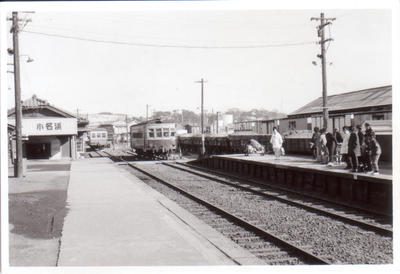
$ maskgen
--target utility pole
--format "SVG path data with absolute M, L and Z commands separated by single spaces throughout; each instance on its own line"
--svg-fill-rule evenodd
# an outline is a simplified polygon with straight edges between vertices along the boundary
M 205 153 L 204 136 L 204 83 L 208 82 L 206 81 L 205 81 L 202 77 L 200 81 L 196 81 L 195 83 L 201 83 L 201 127 L 202 145 L 201 155 L 202 157 Z
M 216 132 L 218 135 L 219 125 L 219 113 L 217 110 L 216 115 L 217 120 L 216 123 Z
M 14 167 L 14 176 L 18 178 L 23 177 L 23 163 L 22 140 L 22 115 L 21 98 L 20 75 L 19 51 L 18 34 L 19 30 L 18 21 L 18 12 L 12 12 L 12 26 L 11 31 L 9 31 L 13 33 L 13 46 L 14 68 L 14 76 L 15 98 L 15 110 L 16 144 L 16 159 Z
M 129 147 L 129 137 L 130 133 L 129 135 L 128 119 L 128 115 L 126 114 L 125 120 L 126 124 L 126 128 L 127 134 L 126 138 L 127 150 Z
M 328 127 L 328 123 L 329 117 L 327 103 L 327 92 L 326 69 L 326 56 L 325 43 L 329 41 L 333 41 L 333 39 L 329 37 L 328 39 L 325 39 L 325 27 L 331 24 L 332 21 L 336 20 L 336 18 L 326 18 L 324 17 L 324 13 L 321 13 L 319 18 L 315 17 L 312 17 L 311 20 L 313 20 L 320 21 L 320 25 L 317 28 L 318 32 L 318 36 L 322 39 L 318 42 L 321 46 L 321 54 L 316 56 L 320 58 L 321 58 L 322 68 L 322 89 L 323 107 L 322 105 L 323 111 L 323 127 L 326 128 Z
M 144 151 L 146 151 L 147 145 L 147 137 L 148 131 L 147 133 L 148 129 L 148 109 L 149 105 L 147 103 L 146 105 L 146 121 L 144 129 L 144 136 L 143 134 L 144 140 Z

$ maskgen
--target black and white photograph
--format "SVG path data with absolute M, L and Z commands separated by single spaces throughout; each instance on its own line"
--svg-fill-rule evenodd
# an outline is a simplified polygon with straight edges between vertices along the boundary
M 398 101 L 398 23 L 399 1 L 356 2 L 302 1 L 304 5 L 293 6 L 294 1 L 273 2 L 215 1 L 193 1 L 1 2 L 1 191 L 2 273 L 61 272 L 84 273 L 94 267 L 103 273 L 117 269 L 138 273 L 142 270 L 190 272 L 202 270 L 229 273 L 277 271 L 338 271 L 342 273 L 399 270 L 394 233 L 399 194 L 396 185 L 396 128 Z

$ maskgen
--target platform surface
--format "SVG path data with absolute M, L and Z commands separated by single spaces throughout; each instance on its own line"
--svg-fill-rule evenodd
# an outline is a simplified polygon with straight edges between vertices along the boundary
M 100 158 L 72 161 L 67 203 L 69 210 L 64 222 L 58 266 L 160 266 L 177 265 L 181 266 L 204 265 L 232 265 L 237 264 L 228 255 L 198 232 L 196 227 L 190 227 L 191 220 L 182 221 L 186 216 L 178 218 L 173 209 L 167 208 L 169 202 L 154 190 L 109 159 Z M 258 262 L 243 250 L 237 249 L 236 255 L 252 265 Z M 222 249 L 235 249 L 235 246 L 230 246 L 222 239 Z
M 219 155 L 214 157 L 220 157 L 252 161 L 277 165 L 297 167 L 305 168 L 309 169 L 322 170 L 339 173 L 346 173 L 344 174 L 353 173 L 350 171 L 345 169 L 345 163 L 338 164 L 334 164 L 333 166 L 328 166 L 324 164 L 319 163 L 310 156 L 290 155 L 281 156 L 277 161 L 274 155 L 268 154 L 262 156 L 258 154 L 253 154 L 246 156 L 243 154 L 232 154 L 230 155 Z M 380 163 L 380 174 L 375 175 L 371 175 L 367 173 L 360 172 L 355 174 L 365 176 L 372 178 L 377 178 L 389 180 L 392 180 L 392 166 L 387 163 Z

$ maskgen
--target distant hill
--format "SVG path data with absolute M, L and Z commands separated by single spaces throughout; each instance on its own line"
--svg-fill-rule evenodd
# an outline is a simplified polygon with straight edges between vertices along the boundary
M 200 115 L 190 110 L 174 110 L 172 111 L 154 111 L 152 116 L 148 119 L 159 118 L 164 122 L 172 122 L 181 124 L 200 125 Z M 237 122 L 251 120 L 264 120 L 280 118 L 287 115 L 274 110 L 271 111 L 263 109 L 242 110 L 237 108 L 232 108 L 223 113 L 228 114 L 232 114 L 234 122 Z M 113 123 L 118 121 L 125 122 L 126 118 L 126 114 L 116 114 L 108 112 L 99 112 L 101 113 L 91 114 L 88 115 L 89 123 L 90 128 L 102 124 L 106 124 Z M 206 126 L 216 120 L 216 112 L 214 113 L 205 113 L 204 117 Z M 139 121 L 137 122 L 145 121 L 145 117 L 136 117 L 128 116 L 128 122 L 133 121 Z

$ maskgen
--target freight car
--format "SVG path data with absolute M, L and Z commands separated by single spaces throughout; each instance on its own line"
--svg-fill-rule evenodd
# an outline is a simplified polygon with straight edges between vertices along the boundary
M 88 145 L 93 149 L 101 149 L 105 147 L 109 147 L 110 146 L 110 142 L 108 140 L 108 133 L 106 129 L 104 128 L 97 128 L 89 131 L 88 138 Z
M 176 146 L 176 127 L 175 123 L 162 123 L 160 119 L 157 119 L 137 124 L 130 127 L 131 144 L 131 148 L 135 150 L 137 154 L 150 158 L 166 158 L 168 154 L 175 152 Z
M 241 133 L 237 134 L 215 135 L 205 134 L 204 138 L 205 152 L 207 155 L 224 154 L 244 153 L 246 151 L 246 147 L 249 143 L 251 139 L 255 140 L 265 147 L 266 152 L 273 151 L 269 142 L 271 135 L 255 134 L 256 133 L 250 134 Z M 201 134 L 186 134 L 178 137 L 178 145 L 182 152 L 187 153 L 200 153 L 202 144 Z

